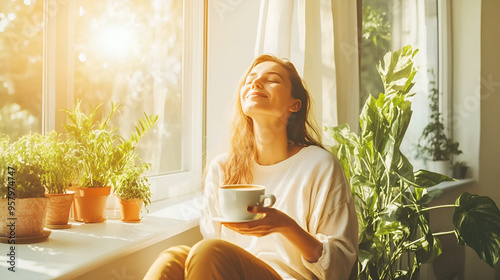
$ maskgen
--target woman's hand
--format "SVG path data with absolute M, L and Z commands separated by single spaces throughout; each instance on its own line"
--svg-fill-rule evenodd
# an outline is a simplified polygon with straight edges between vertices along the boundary
M 294 220 L 284 213 L 274 208 L 254 206 L 248 206 L 247 211 L 253 213 L 261 213 L 265 215 L 264 218 L 257 220 L 249 222 L 241 223 L 235 223 L 223 222 L 222 224 L 228 228 L 239 233 L 243 235 L 249 235 L 259 237 L 265 236 L 271 233 L 282 233 L 294 225 Z
M 317 238 L 310 234 L 297 224 L 291 217 L 275 208 L 253 206 L 249 206 L 247 210 L 252 213 L 262 213 L 266 216 L 261 219 L 249 222 L 241 223 L 231 223 L 223 222 L 222 224 L 228 228 L 237 232 L 243 235 L 249 235 L 259 237 L 265 236 L 272 233 L 280 233 L 292 243 L 300 251 L 302 255 L 307 261 L 312 263 L 317 261 L 322 254 L 323 249 L 323 245 Z

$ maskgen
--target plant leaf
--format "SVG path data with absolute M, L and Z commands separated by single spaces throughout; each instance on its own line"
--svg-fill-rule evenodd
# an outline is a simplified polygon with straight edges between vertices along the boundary
M 383 253 L 386 249 L 384 245 L 380 240 L 380 239 L 374 236 L 370 236 L 370 237 L 365 239 L 365 242 L 361 242 L 359 245 L 358 259 L 361 264 L 363 270 L 365 269 L 368 263 L 376 263 L 377 260 L 382 257 Z
M 443 193 L 443 190 L 438 188 L 432 188 L 430 189 L 426 188 L 424 189 L 423 189 L 421 198 L 418 201 L 418 203 L 422 206 L 424 206 L 428 204 L 433 200 L 438 197 Z
M 474 249 L 480 258 L 492 267 L 498 262 L 500 255 L 500 211 L 493 200 L 489 197 L 466 193 L 463 193 L 456 201 L 457 206 L 453 216 L 453 222 L 458 231 L 459 243 L 467 245 Z
M 417 170 L 419 171 L 415 172 L 416 183 L 418 187 L 425 188 L 435 186 L 440 183 L 447 181 L 454 181 L 456 180 L 452 178 L 442 174 L 426 170 Z
M 408 45 L 396 51 L 387 53 L 384 57 L 384 66 L 381 62 L 377 68 L 384 84 L 386 95 L 397 94 L 407 94 L 414 84 L 412 81 L 416 73 L 417 72 L 413 66 L 413 58 L 419 50 L 413 51 L 411 46 Z
M 430 242 L 427 240 L 423 240 L 422 244 L 421 245 L 416 252 L 416 256 L 419 261 L 423 263 L 429 263 L 435 260 L 442 252 L 442 246 L 440 240 L 431 236 L 429 240 L 433 240 Z

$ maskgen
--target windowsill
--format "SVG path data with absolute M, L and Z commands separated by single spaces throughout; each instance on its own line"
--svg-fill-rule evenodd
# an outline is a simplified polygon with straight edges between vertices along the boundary
M 477 181 L 476 180 L 471 178 L 468 178 L 464 179 L 459 179 L 456 181 L 449 181 L 443 182 L 437 185 L 430 188 L 429 189 L 437 188 L 443 191 L 445 191 L 468 185 L 472 184 Z
M 0 279 L 72 279 L 97 268 L 108 262 L 138 251 L 191 229 L 199 225 L 200 209 L 200 194 L 194 194 L 175 199 L 156 202 L 150 206 L 150 213 L 145 216 L 140 223 L 125 223 L 118 220 L 108 220 L 103 223 L 87 224 L 71 221 L 73 227 L 62 230 L 52 230 L 49 239 L 43 242 L 23 245 L 16 243 L 16 273 L 8 271 L 7 255 L 10 244 L 0 244 Z

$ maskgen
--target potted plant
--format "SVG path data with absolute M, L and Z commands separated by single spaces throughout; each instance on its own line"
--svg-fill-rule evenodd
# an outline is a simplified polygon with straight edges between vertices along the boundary
M 141 211 L 143 204 L 147 207 L 151 203 L 150 199 L 151 197 L 150 184 L 145 174 L 149 170 L 151 169 L 151 164 L 145 163 L 138 165 L 130 162 L 125 169 L 122 174 L 117 177 L 116 184 L 114 191 L 115 195 L 119 198 L 121 215 L 121 220 L 125 222 L 140 222 L 141 218 Z
M 149 187 L 150 185 L 145 173 L 151 169 L 151 164 L 142 162 L 137 153 L 136 148 L 137 144 L 156 122 L 158 119 L 158 115 L 147 116 L 145 113 L 143 118 L 139 120 L 139 125 L 135 127 L 135 132 L 133 132 L 128 140 L 121 138 L 120 142 L 115 151 L 115 157 L 121 160 L 117 161 L 117 170 L 113 179 L 113 192 L 119 200 L 121 216 L 122 221 L 131 222 L 137 222 L 141 221 L 140 214 L 143 202 L 146 206 L 150 204 L 151 191 Z M 129 212 L 133 216 L 128 216 Z
M 47 172 L 42 176 L 42 181 L 46 189 L 49 200 L 46 219 L 46 228 L 62 229 L 72 227 L 68 223 L 71 205 L 72 204 L 75 192 L 68 190 L 73 181 L 77 178 L 78 174 L 77 166 L 78 162 L 75 153 L 75 144 L 72 139 L 64 140 L 57 132 L 53 131 L 47 135 L 43 153 L 45 160 L 45 168 Z
M 452 170 L 452 177 L 456 179 L 465 179 L 468 167 L 468 166 L 467 162 L 458 160 L 453 163 Z
M 115 133 L 116 129 L 111 126 L 111 118 L 118 108 L 112 104 L 110 113 L 99 121 L 96 120 L 97 113 L 102 104 L 99 105 L 87 115 L 81 111 L 81 103 L 79 100 L 73 110 L 63 109 L 69 119 L 69 123 L 63 125 L 68 134 L 69 138 L 75 141 L 75 151 L 76 155 L 79 160 L 78 168 L 80 173 L 78 183 L 71 188 L 75 191 L 73 214 L 76 221 L 88 223 L 95 223 L 102 222 L 106 220 L 104 213 L 107 198 L 111 191 L 111 178 L 114 170 L 113 155 L 113 150 L 118 137 Z
M 423 130 L 417 145 L 417 157 L 423 158 L 428 164 L 428 169 L 444 174 L 449 174 L 450 166 L 450 161 L 454 155 L 458 155 L 462 153 L 462 151 L 458 149 L 459 143 L 447 137 L 442 119 L 441 113 L 439 110 L 439 92 L 435 85 L 435 81 L 430 81 L 431 86 L 429 98 L 430 102 L 429 107 L 431 112 L 430 121 Z
M 32 133 L 23 136 L 9 145 L 9 140 L 8 136 L 2 135 L 0 140 L 2 171 L 0 180 L 5 183 L 4 187 L 0 188 L 0 219 L 3 225 L 0 230 L 0 241 L 7 243 L 30 243 L 39 242 L 47 239 L 50 234 L 50 230 L 44 230 L 44 228 L 48 199 L 45 195 L 45 189 L 43 185 L 41 177 L 46 173 L 45 169 L 46 165 L 43 155 L 43 149 L 46 139 L 41 135 L 37 133 Z
M 380 63 L 378 69 L 383 81 L 385 91 L 376 99 L 372 96 L 368 97 L 359 118 L 361 131 L 359 135 L 351 131 L 348 125 L 344 124 L 328 129 L 338 144 L 332 148 L 332 152 L 339 160 L 349 180 L 358 216 L 359 228 L 359 250 L 357 266 L 357 279 L 417 279 L 420 267 L 425 262 L 432 262 L 441 252 L 442 248 L 437 236 L 454 233 L 460 245 L 467 245 L 475 250 L 479 257 L 492 267 L 497 263 L 500 253 L 498 238 L 500 231 L 500 211 L 491 198 L 464 193 L 451 205 L 427 206 L 441 191 L 428 189 L 441 182 L 453 179 L 441 174 L 425 170 L 414 171 L 412 165 L 400 149 L 404 136 L 412 115 L 411 103 L 408 99 L 416 71 L 413 65 L 413 57 L 418 52 L 407 46 L 400 50 L 385 55 L 383 67 Z M 430 213 L 434 208 L 454 207 L 453 222 L 455 229 L 444 232 L 432 232 L 429 225 Z
M 135 158 L 135 149 L 138 142 L 157 120 L 158 116 L 151 116 L 145 115 L 139 122 L 141 127 L 136 127 L 136 132 L 127 140 L 116 133 L 116 128 L 111 125 L 111 119 L 120 106 L 112 103 L 109 113 L 97 121 L 96 117 L 102 104 L 97 105 L 88 115 L 81 111 L 81 101 L 78 101 L 73 110 L 63 110 L 71 121 L 67 124 L 63 125 L 68 134 L 76 143 L 76 155 L 79 159 L 80 176 L 78 186 L 74 187 L 75 191 L 75 205 L 74 212 L 75 220 L 89 223 L 102 222 L 106 220 L 104 213 L 107 198 L 116 179 L 128 162 Z

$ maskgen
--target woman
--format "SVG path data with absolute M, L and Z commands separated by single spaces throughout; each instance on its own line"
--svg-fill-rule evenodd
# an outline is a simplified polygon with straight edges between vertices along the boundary
M 172 277 L 176 272 L 187 279 L 347 279 L 356 260 L 358 243 L 357 236 L 357 218 L 348 183 L 338 161 L 327 151 L 323 149 L 319 141 L 319 135 L 309 121 L 310 97 L 293 64 L 287 60 L 268 55 L 257 57 L 241 81 L 232 132 L 230 153 L 217 156 L 208 167 L 203 200 L 200 227 L 205 240 L 191 248 L 180 246 L 165 251 L 155 262 L 146 276 L 164 276 L 168 279 L 183 279 Z M 243 223 L 218 223 L 211 218 L 221 216 L 217 195 L 217 188 L 224 184 L 235 184 L 250 183 L 264 185 L 267 193 L 275 194 L 277 200 L 273 208 L 247 207 L 249 212 L 266 214 L 262 219 Z

